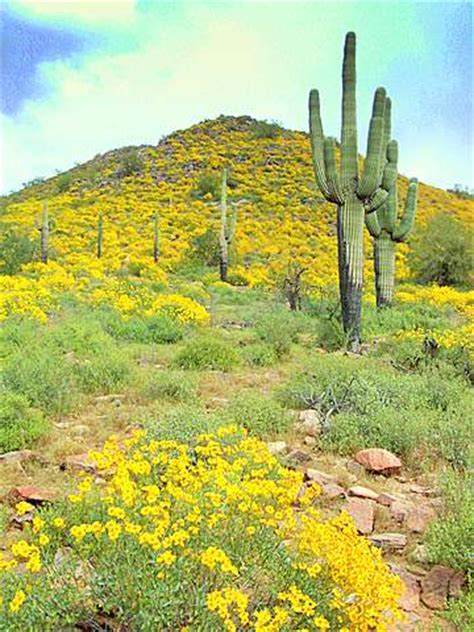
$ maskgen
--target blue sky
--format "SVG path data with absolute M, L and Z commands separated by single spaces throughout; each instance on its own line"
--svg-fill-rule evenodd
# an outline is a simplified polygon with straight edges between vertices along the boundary
M 313 86 L 321 91 L 325 133 L 339 136 L 340 114 L 340 77 L 342 45 L 345 31 L 355 30 L 358 38 L 358 110 L 360 149 L 363 153 L 373 91 L 379 85 L 386 86 L 394 102 L 394 135 L 400 143 L 400 172 L 444 188 L 459 182 L 472 187 L 472 6 L 470 2 L 419 2 L 390 0 L 338 2 L 263 2 L 249 1 L 191 2 L 153 0 L 92 2 L 25 0 L 4 0 L 1 6 L 2 38 L 2 83 L 1 116 L 2 146 L 1 187 L 3 194 L 38 176 L 47 177 L 108 150 L 130 144 L 156 144 L 162 135 L 221 114 L 244 114 L 276 120 L 291 128 L 307 130 L 307 94 Z

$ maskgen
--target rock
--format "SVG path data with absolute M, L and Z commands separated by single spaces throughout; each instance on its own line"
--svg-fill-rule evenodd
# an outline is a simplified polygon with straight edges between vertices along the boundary
M 370 541 L 376 546 L 385 550 L 390 550 L 394 551 L 404 549 L 407 543 L 407 539 L 405 535 L 400 533 L 379 533 L 373 535 L 369 537 Z
M 451 578 L 449 583 L 448 596 L 450 599 L 454 599 L 458 598 L 462 595 L 463 589 L 467 581 L 466 576 L 463 571 L 457 571 Z
M 0 463 L 10 464 L 17 463 L 21 463 L 29 461 L 38 461 L 44 464 L 48 463 L 46 458 L 37 453 L 30 450 L 25 449 L 25 450 L 12 451 L 6 453 L 0 454 Z
M 408 612 L 412 612 L 418 608 L 420 601 L 420 587 L 419 580 L 416 576 L 402 568 L 398 567 L 394 565 L 390 565 L 392 572 L 400 577 L 405 587 L 405 592 L 399 600 L 399 604 L 402 609 Z
M 355 456 L 355 461 L 364 467 L 368 471 L 383 474 L 388 476 L 392 475 L 399 474 L 402 466 L 400 459 L 390 452 L 381 448 L 369 448 L 357 452 Z
M 322 485 L 322 491 L 323 495 L 327 498 L 332 499 L 340 497 L 345 497 L 345 489 L 333 482 L 329 482 Z
M 403 500 L 398 499 L 390 505 L 390 513 L 391 517 L 399 523 L 403 523 L 407 517 L 412 507 L 410 504 Z
M 97 468 L 94 462 L 89 458 L 87 454 L 80 454 L 66 457 L 64 461 L 60 465 L 60 470 L 64 471 L 69 470 L 78 471 L 82 471 L 93 474 L 96 472 Z
M 11 497 L 14 499 L 24 500 L 34 505 L 38 505 L 47 502 L 51 502 L 54 498 L 55 494 L 50 490 L 42 489 L 32 486 L 22 486 L 13 488 L 10 493 Z
M 375 513 L 374 509 L 375 505 L 374 501 L 357 498 L 351 498 L 346 502 L 342 508 L 345 511 L 351 516 L 359 533 L 366 535 L 372 533 L 374 524 Z
M 392 494 L 385 492 L 384 492 L 378 496 L 376 500 L 381 505 L 390 507 L 393 503 L 400 499 L 396 496 Z
M 377 500 L 379 497 L 379 493 L 372 490 L 362 486 L 356 485 L 348 489 L 348 495 L 373 500 Z
M 123 398 L 123 394 L 109 394 L 105 395 L 101 395 L 94 398 L 94 401 L 98 403 L 103 402 L 112 402 L 119 401 Z
M 289 459 L 297 463 L 303 463 L 307 462 L 311 460 L 311 456 L 307 453 L 301 450 L 295 449 L 290 452 L 288 456 Z
M 351 459 L 347 462 L 346 467 L 346 468 L 351 474 L 356 476 L 357 478 L 361 477 L 364 473 L 364 469 L 362 465 Z
M 317 441 L 315 437 L 310 435 L 308 435 L 304 437 L 304 442 L 307 446 L 312 447 L 313 447 L 316 445 Z
M 308 480 L 317 482 L 322 485 L 331 482 L 335 482 L 335 478 L 332 476 L 322 471 L 312 468 L 307 468 L 305 472 L 305 478 Z
M 428 564 L 428 554 L 426 546 L 422 544 L 416 545 L 411 553 L 411 559 L 415 562 L 419 564 Z
M 287 446 L 286 442 L 282 441 L 275 441 L 277 442 L 273 442 L 267 443 L 267 447 L 269 451 L 272 455 L 276 455 L 281 454 L 287 451 L 288 446 Z
M 435 565 L 421 581 L 421 600 L 428 608 L 436 610 L 446 609 L 450 583 L 456 572 L 454 569 L 440 565 Z
M 420 533 L 424 532 L 429 523 L 436 517 L 436 513 L 432 506 L 428 503 L 425 503 L 414 507 L 409 511 L 406 520 L 406 525 L 409 530 L 416 533 Z
M 415 494 L 418 494 L 426 496 L 432 496 L 436 493 L 433 489 L 426 486 L 422 486 L 417 484 L 411 484 L 409 487 L 409 491 Z
M 320 419 L 318 414 L 316 410 L 310 409 L 300 411 L 299 416 L 299 420 L 301 424 L 301 429 L 308 435 L 314 437 L 318 437 L 321 433 L 322 428 Z

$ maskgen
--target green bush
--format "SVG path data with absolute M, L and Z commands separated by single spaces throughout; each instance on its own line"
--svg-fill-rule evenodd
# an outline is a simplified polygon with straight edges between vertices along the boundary
M 471 232 L 461 221 L 446 213 L 441 213 L 430 218 L 426 226 L 417 230 L 409 254 L 408 263 L 413 273 L 418 280 L 424 283 L 436 283 L 440 285 L 461 285 L 468 284 L 472 278 L 474 254 L 474 245 Z
M 6 389 L 24 395 L 31 406 L 38 408 L 48 413 L 64 414 L 70 411 L 75 401 L 77 392 L 74 382 L 71 363 L 52 346 L 38 343 L 19 349 L 8 357 L 0 373 L 1 380 Z
M 182 371 L 157 371 L 152 372 L 149 379 L 144 386 L 142 392 L 145 397 L 149 399 L 168 399 L 174 401 L 180 401 L 193 400 L 196 395 L 196 388 L 195 381 L 189 374 Z
M 259 318 L 255 325 L 255 331 L 260 340 L 269 345 L 273 348 L 279 360 L 290 353 L 291 348 L 291 344 L 297 342 L 299 333 L 303 330 L 301 321 L 297 314 L 292 313 L 287 310 L 275 310 L 266 314 Z
M 48 425 L 43 415 L 38 411 L 31 408 L 28 399 L 19 393 L 7 392 L 0 392 L 0 452 L 6 452 L 31 447 L 34 441 L 46 433 L 48 429 Z
M 194 339 L 187 343 L 178 353 L 174 360 L 175 366 L 185 369 L 193 369 L 198 370 L 211 369 L 224 371 L 228 371 L 238 363 L 238 354 L 231 346 L 224 341 L 209 335 L 205 335 Z
M 116 339 L 133 342 L 144 343 L 169 344 L 174 343 L 182 339 L 184 335 L 185 329 L 184 325 L 165 315 L 156 315 L 149 317 L 133 316 L 126 319 L 121 317 L 117 312 L 111 311 L 103 311 L 100 317 L 102 324 L 106 332 Z
M 252 136 L 256 139 L 273 139 L 277 138 L 282 135 L 283 129 L 277 122 L 273 121 L 261 120 L 263 121 L 256 121 L 252 124 L 251 129 Z
M 191 241 L 191 246 L 189 256 L 192 261 L 200 263 L 210 267 L 218 266 L 220 255 L 218 236 L 213 228 L 208 228 L 205 232 L 195 237 Z
M 31 240 L 25 235 L 19 234 L 10 229 L 5 229 L 0 225 L 0 233 L 3 233 L 0 239 L 0 274 L 11 275 L 17 274 L 23 265 L 32 262 L 35 258 L 37 247 L 35 242 Z
M 142 158 L 138 155 L 137 151 L 132 149 L 128 151 L 121 161 L 116 173 L 117 177 L 122 178 L 130 176 L 136 173 L 142 173 L 144 166 L 144 162 Z
M 275 350 L 271 345 L 261 342 L 262 343 L 257 343 L 244 347 L 242 354 L 245 360 L 250 366 L 259 367 L 265 367 L 273 365 L 277 360 L 277 356 Z
M 223 423 L 216 417 L 208 414 L 197 405 L 195 403 L 191 404 L 180 403 L 171 410 L 161 414 L 158 419 L 154 418 L 146 421 L 145 424 L 152 437 L 161 440 L 173 440 L 183 442 L 189 442 L 200 434 L 213 432 Z
M 78 385 L 81 391 L 87 393 L 111 393 L 124 386 L 129 382 L 132 375 L 132 361 L 122 349 L 118 349 L 108 344 L 97 353 L 91 353 L 86 357 L 74 363 L 74 374 Z
M 202 198 L 208 194 L 210 194 L 214 200 L 220 199 L 222 182 L 222 174 L 211 172 L 209 173 L 205 173 L 200 176 L 197 182 L 193 195 L 197 198 Z
M 280 403 L 266 396 L 256 393 L 242 393 L 234 398 L 226 407 L 222 413 L 223 422 L 232 423 L 245 427 L 250 432 L 260 437 L 271 434 L 277 434 L 285 431 L 288 427 L 291 421 L 291 416 Z
M 451 473 L 447 475 L 443 486 L 444 508 L 440 516 L 430 524 L 425 535 L 425 541 L 428 551 L 429 561 L 434 564 L 440 564 L 468 572 L 472 570 L 472 553 L 474 549 L 474 489 L 470 476 Z

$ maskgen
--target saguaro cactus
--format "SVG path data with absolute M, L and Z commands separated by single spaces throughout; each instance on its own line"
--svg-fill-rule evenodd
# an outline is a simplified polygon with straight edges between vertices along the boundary
M 103 214 L 99 213 L 98 217 L 97 232 L 97 258 L 101 258 L 102 257 L 103 249 Z
M 42 263 L 48 263 L 49 232 L 50 227 L 49 224 L 48 203 L 45 199 L 43 206 L 43 209 L 41 219 L 41 225 L 37 224 L 35 219 L 35 224 L 37 228 L 40 233 L 40 258 Z
M 227 282 L 228 278 L 229 252 L 234 239 L 237 216 L 237 211 L 235 205 L 232 211 L 229 219 L 227 215 L 227 169 L 224 167 L 222 175 L 221 202 L 220 206 L 221 210 L 221 223 L 219 240 L 220 254 L 220 277 L 221 281 Z
M 390 190 L 386 202 L 379 207 L 377 211 L 366 216 L 366 225 L 373 238 L 374 263 L 376 295 L 376 301 L 379 308 L 390 306 L 393 300 L 395 268 L 395 250 L 396 244 L 405 241 L 413 227 L 416 211 L 418 179 L 412 178 L 409 184 L 403 215 L 401 219 L 397 219 L 398 204 L 397 197 L 397 188 L 396 183 Z
M 365 213 L 374 211 L 386 198 L 394 177 L 389 158 L 386 154 L 387 140 L 384 128 L 384 119 L 387 100 L 385 88 L 378 88 L 375 92 L 368 136 L 367 153 L 360 176 L 358 165 L 356 107 L 356 34 L 349 32 L 345 41 L 342 80 L 342 119 L 340 153 L 340 172 L 336 168 L 335 139 L 324 137 L 320 111 L 319 92 L 312 89 L 309 99 L 309 117 L 313 162 L 317 183 L 324 197 L 337 205 L 337 220 L 339 283 L 343 325 L 349 346 L 353 350 L 358 351 L 360 344 L 360 329 L 363 274 L 363 234 Z
M 159 216 L 158 211 L 155 211 L 154 218 L 154 235 L 153 256 L 154 262 L 158 264 L 160 254 L 159 241 Z

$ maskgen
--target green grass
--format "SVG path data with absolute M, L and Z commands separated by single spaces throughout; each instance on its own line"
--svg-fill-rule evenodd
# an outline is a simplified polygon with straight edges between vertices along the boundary
M 37 439 L 47 433 L 48 429 L 48 424 L 45 418 L 41 412 L 31 408 L 28 400 L 25 396 L 18 393 L 10 392 L 0 392 L 0 453 L 12 451 L 32 447 Z
M 214 370 L 229 371 L 239 363 L 239 355 L 230 344 L 214 335 L 207 333 L 191 340 L 182 347 L 175 357 L 173 363 L 176 367 L 189 370 L 202 370 L 209 369 Z
M 179 402 L 192 401 L 196 396 L 196 381 L 192 375 L 182 370 L 170 370 L 166 371 L 160 370 L 153 370 L 146 381 L 141 390 L 141 394 L 147 399 L 153 400 L 160 399 L 164 399 Z
M 270 435 L 281 433 L 287 430 L 292 420 L 291 416 L 280 403 L 267 396 L 258 393 L 250 392 L 246 392 L 238 395 L 219 413 L 224 423 L 233 423 L 244 427 L 256 436 L 264 437 Z

